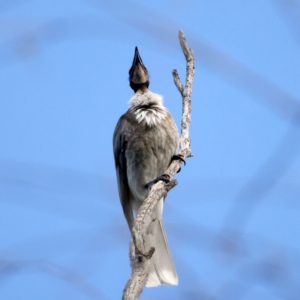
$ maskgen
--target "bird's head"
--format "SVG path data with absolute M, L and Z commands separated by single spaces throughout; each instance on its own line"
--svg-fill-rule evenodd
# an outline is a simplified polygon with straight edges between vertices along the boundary
M 149 76 L 147 68 L 144 65 L 141 58 L 137 47 L 136 46 L 132 65 L 129 71 L 129 76 L 130 86 L 135 92 L 140 89 L 147 88 L 148 88 L 149 84 Z

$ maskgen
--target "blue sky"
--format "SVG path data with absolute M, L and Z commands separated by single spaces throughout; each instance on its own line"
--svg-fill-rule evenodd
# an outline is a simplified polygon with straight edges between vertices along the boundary
M 296 116 L 300 103 L 299 1 L 196 1 L 192 0 L 154 1 L 39 1 L 13 0 L 0 4 L 0 183 L 0 299 L 119 299 L 130 272 L 128 257 L 129 234 L 118 198 L 112 150 L 112 134 L 117 120 L 126 110 L 132 93 L 128 81 L 128 73 L 136 45 L 150 73 L 150 90 L 163 95 L 165 104 L 180 127 L 181 98 L 173 82 L 171 71 L 176 67 L 183 81 L 185 76 L 185 61 L 177 39 L 178 29 L 183 30 L 196 58 L 196 70 L 193 88 L 191 132 L 193 157 L 177 176 L 179 184 L 168 196 L 164 214 L 165 225 L 171 250 L 179 276 L 179 286 L 145 289 L 141 299 L 241 299 L 297 299 L 300 263 L 299 215 L 300 141 Z

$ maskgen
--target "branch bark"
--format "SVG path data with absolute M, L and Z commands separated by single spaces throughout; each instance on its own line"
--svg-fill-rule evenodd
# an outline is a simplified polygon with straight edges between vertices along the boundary
M 155 250 L 153 247 L 147 252 L 145 251 L 144 244 L 145 235 L 151 221 L 152 213 L 158 202 L 162 197 L 166 198 L 168 192 L 178 184 L 177 180 L 172 180 L 167 183 L 159 181 L 152 186 L 150 194 L 144 202 L 137 214 L 132 231 L 132 236 L 130 244 L 130 259 L 132 270 L 132 274 L 125 287 L 123 293 L 122 300 L 138 300 L 147 281 L 150 267 L 150 260 Z M 179 32 L 179 41 L 187 63 L 186 68 L 186 80 L 185 87 L 182 83 L 176 69 L 172 71 L 174 82 L 182 97 L 182 113 L 181 128 L 180 151 L 178 155 L 184 160 L 192 155 L 190 147 L 191 140 L 189 134 L 189 129 L 191 110 L 191 100 L 192 86 L 194 75 L 194 55 L 193 50 L 188 48 L 185 37 L 181 29 Z M 181 167 L 182 161 L 178 160 L 173 160 L 165 173 L 172 179 L 173 177 Z

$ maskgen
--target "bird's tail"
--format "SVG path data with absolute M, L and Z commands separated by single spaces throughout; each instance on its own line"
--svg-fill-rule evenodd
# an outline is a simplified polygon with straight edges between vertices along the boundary
M 148 280 L 146 286 L 149 287 L 154 287 L 162 284 L 173 285 L 178 285 L 178 278 L 177 274 L 171 255 L 168 245 L 161 217 L 163 202 L 161 199 L 161 213 L 156 212 L 159 216 L 152 223 L 149 227 L 148 232 L 145 239 L 145 245 L 147 250 L 152 246 L 156 249 L 151 259 L 151 265 Z M 159 202 L 158 207 L 160 206 Z

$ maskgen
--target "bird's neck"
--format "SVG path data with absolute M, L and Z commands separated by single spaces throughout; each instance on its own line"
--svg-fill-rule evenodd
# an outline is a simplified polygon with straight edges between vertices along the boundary
M 151 127 L 159 124 L 166 118 L 168 113 L 167 109 L 163 106 L 163 100 L 162 96 L 154 93 L 147 89 L 142 89 L 144 90 L 139 89 L 129 101 L 129 110 L 135 117 L 137 121 L 143 125 L 146 125 Z
M 139 91 L 146 92 L 148 89 L 149 85 L 149 81 L 140 84 L 134 83 L 130 81 L 130 86 L 134 91 L 135 93 Z

